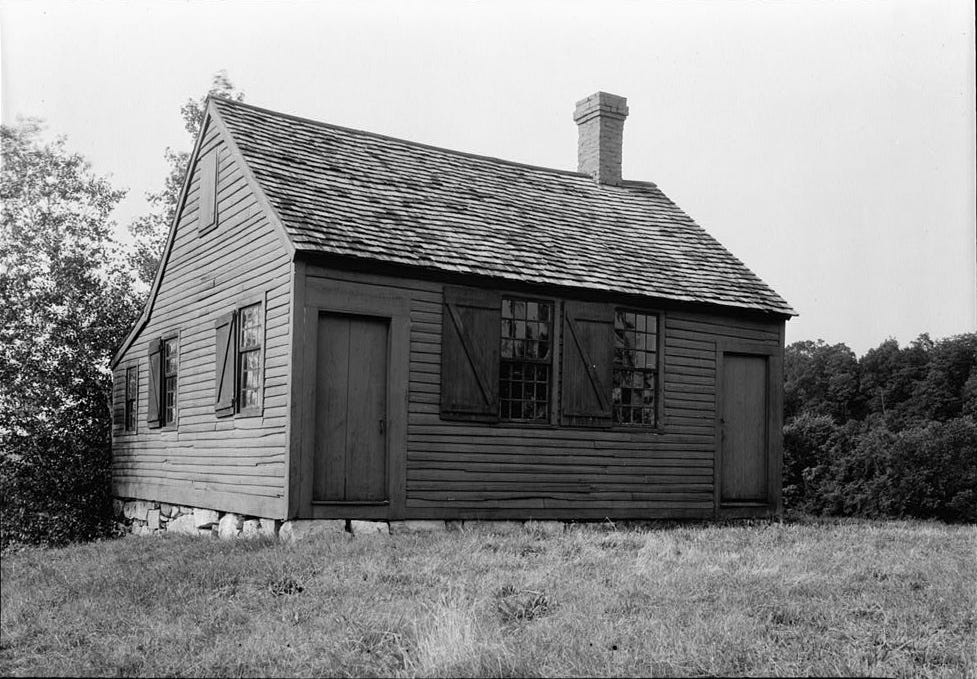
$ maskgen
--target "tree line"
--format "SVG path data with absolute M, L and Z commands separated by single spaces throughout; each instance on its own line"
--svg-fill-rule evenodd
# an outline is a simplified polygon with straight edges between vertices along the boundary
M 792 343 L 785 350 L 784 499 L 786 508 L 812 514 L 847 516 L 938 519 L 946 521 L 977 522 L 977 332 L 934 341 L 925 333 L 903 348 L 891 338 L 857 358 L 847 345 L 807 341 Z
M 69 150 L 63 137 L 46 142 L 41 120 L 29 119 L 0 128 L 3 162 L 0 172 L 0 475 L 0 548 L 17 543 L 61 544 L 104 536 L 111 532 L 110 439 L 111 358 L 138 316 L 154 277 L 187 171 L 189 151 L 165 149 L 169 170 L 160 190 L 146 195 L 150 210 L 127 226 L 133 243 L 124 246 L 114 238 L 110 215 L 126 193 L 95 173 L 84 157 Z M 958 521 L 977 521 L 975 506 L 977 439 L 977 336 L 970 334 L 933 342 L 925 334 L 906 348 L 889 339 L 858 360 L 847 346 L 801 341 L 786 348 L 784 495 L 787 508 L 811 513 L 869 516 L 909 516 Z M 190 147 L 203 122 L 205 98 L 188 100 L 181 109 Z M 243 96 L 222 72 L 215 76 L 208 95 L 243 100 Z

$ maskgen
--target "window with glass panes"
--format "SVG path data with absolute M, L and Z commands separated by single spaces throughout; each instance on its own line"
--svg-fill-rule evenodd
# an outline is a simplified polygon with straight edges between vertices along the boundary
M 615 337 L 612 393 L 613 421 L 618 424 L 652 426 L 656 425 L 656 397 L 658 365 L 658 319 L 656 315 L 616 309 L 614 333 Z
M 255 304 L 241 309 L 239 313 L 238 352 L 238 408 L 241 411 L 260 407 L 261 378 L 261 347 L 262 335 L 261 304 Z
M 138 391 L 138 369 L 135 367 L 128 367 L 126 371 L 125 401 L 124 410 L 124 431 L 135 431 L 136 427 L 137 407 L 136 407 Z
M 163 398 L 164 410 L 163 425 L 175 423 L 177 399 L 178 346 L 177 338 L 164 340 L 162 349 L 163 357 Z
M 549 417 L 552 370 L 552 327 L 553 311 L 551 303 L 503 296 L 501 314 L 501 331 L 499 417 L 504 420 L 547 422 Z

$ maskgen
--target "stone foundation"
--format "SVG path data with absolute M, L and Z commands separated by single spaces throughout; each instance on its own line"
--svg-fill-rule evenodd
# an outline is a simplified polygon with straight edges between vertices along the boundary
M 160 502 L 131 499 L 114 499 L 114 508 L 117 533 L 141 536 L 172 534 L 231 539 L 273 538 L 289 543 L 317 535 L 328 534 L 364 537 L 431 533 L 464 530 L 498 534 L 511 534 L 523 531 L 550 535 L 562 532 L 568 524 L 557 521 L 413 520 L 393 521 L 337 520 L 310 520 L 300 519 L 285 521 Z

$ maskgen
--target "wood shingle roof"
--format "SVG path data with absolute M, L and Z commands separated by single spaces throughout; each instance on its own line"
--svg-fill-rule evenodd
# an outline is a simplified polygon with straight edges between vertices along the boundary
M 620 186 L 601 185 L 585 174 L 530 166 L 438 148 L 303 119 L 221 99 L 211 101 L 296 249 L 510 280 L 745 308 L 786 315 L 795 314 L 786 302 L 672 202 L 652 183 L 626 181 Z

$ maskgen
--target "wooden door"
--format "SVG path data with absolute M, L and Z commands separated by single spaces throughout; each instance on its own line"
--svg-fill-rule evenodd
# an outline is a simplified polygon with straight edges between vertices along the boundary
M 315 414 L 315 444 L 313 502 L 377 503 L 388 500 L 387 468 L 387 390 L 388 320 L 371 317 L 320 313 L 318 318 Z
M 768 381 L 768 356 L 735 354 L 723 354 L 722 367 L 721 456 L 720 465 L 720 503 L 766 503 L 768 499 L 768 439 L 767 435 Z

